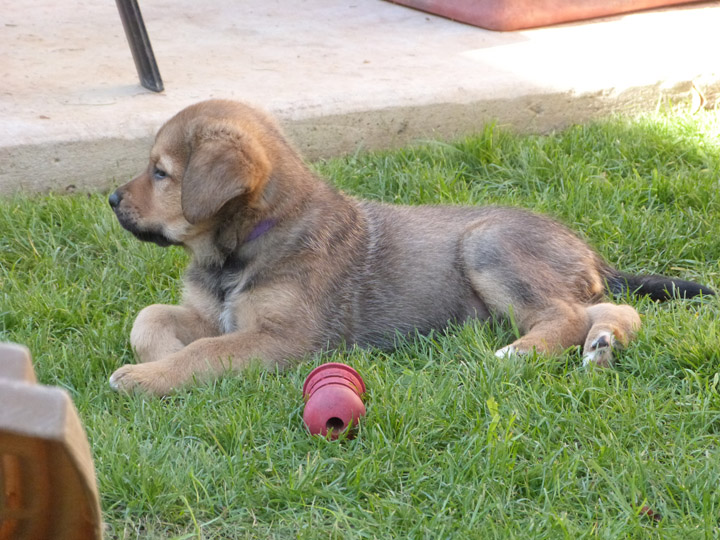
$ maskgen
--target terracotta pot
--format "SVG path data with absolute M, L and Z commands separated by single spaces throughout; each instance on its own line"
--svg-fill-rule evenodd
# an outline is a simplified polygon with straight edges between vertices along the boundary
M 492 30 L 507 31 L 544 26 L 567 22 L 606 16 L 678 4 L 694 3 L 700 0 L 389 0 L 396 3 L 442 16 L 458 21 Z
M 365 392 L 365 385 L 359 374 L 351 367 L 341 363 L 326 363 L 316 368 L 308 375 L 303 386 L 303 396 L 306 402 L 303 419 L 311 434 L 317 434 L 325 436 L 330 432 L 330 438 L 335 439 L 342 433 L 353 428 L 366 411 L 361 397 Z

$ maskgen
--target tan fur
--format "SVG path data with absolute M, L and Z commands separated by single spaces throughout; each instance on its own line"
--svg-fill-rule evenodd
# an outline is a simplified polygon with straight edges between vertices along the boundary
M 562 225 L 548 218 L 513 208 L 473 207 L 394 206 L 349 198 L 315 176 L 304 164 L 272 119 L 247 105 L 226 101 L 208 101 L 186 108 L 168 122 L 158 133 L 147 170 L 112 194 L 111 202 L 121 224 L 143 240 L 186 246 L 193 256 L 185 277 L 185 292 L 181 306 L 152 305 L 139 312 L 129 339 L 141 363 L 121 367 L 110 377 L 113 388 L 164 394 L 197 380 L 213 379 L 226 370 L 242 370 L 253 358 L 268 366 L 280 365 L 343 343 L 392 348 L 397 336 L 442 329 L 450 322 L 512 316 L 524 335 L 497 355 L 560 351 L 584 343 L 586 361 L 606 365 L 611 361 L 613 344 L 627 345 L 641 325 L 634 308 L 603 303 L 607 277 L 614 271 L 590 248 Z

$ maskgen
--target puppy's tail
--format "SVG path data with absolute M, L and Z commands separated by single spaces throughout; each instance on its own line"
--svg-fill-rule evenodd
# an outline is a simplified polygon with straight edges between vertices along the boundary
M 648 296 L 655 301 L 662 301 L 680 298 L 689 298 L 701 295 L 708 296 L 717 295 L 714 291 L 708 287 L 694 282 L 658 275 L 634 275 L 611 269 L 606 275 L 607 289 L 614 294 L 623 294 L 629 292 L 636 296 Z

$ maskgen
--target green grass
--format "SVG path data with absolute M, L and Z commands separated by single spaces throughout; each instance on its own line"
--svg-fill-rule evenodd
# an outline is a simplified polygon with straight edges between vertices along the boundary
M 24 343 L 32 350 L 40 382 L 66 388 L 75 400 L 92 445 L 108 538 L 605 538 L 717 538 L 720 533 L 720 304 L 716 298 L 655 305 L 646 300 L 630 300 L 643 315 L 644 327 L 637 341 L 621 354 L 615 370 L 582 369 L 578 353 L 498 361 L 492 351 L 514 339 L 511 324 L 469 324 L 442 334 L 410 340 L 393 353 L 345 349 L 281 373 L 253 370 L 162 399 L 116 395 L 106 381 L 115 368 L 133 360 L 127 341 L 134 316 L 148 303 L 179 301 L 184 252 L 140 243 L 119 228 L 102 194 L 65 196 L 19 197 L 0 200 L 0 339 Z M 698 280 L 720 289 L 720 113 L 708 112 L 692 117 L 668 113 L 641 118 L 612 120 L 547 136 L 519 136 L 489 127 L 478 136 L 450 144 L 433 142 L 402 151 L 363 155 L 316 164 L 318 171 L 353 194 L 397 203 L 514 204 L 549 213 L 569 224 L 623 271 L 658 272 Z M 301 384 L 312 366 L 330 360 L 347 362 L 358 369 L 368 385 L 367 415 L 355 439 L 332 442 L 308 436 L 302 423 Z M 644 504 L 663 516 L 659 522 L 640 514 Z

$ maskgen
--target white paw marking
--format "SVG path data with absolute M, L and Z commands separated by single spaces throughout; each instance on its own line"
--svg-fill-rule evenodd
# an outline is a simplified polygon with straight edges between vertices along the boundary
M 498 358 L 508 358 L 517 355 L 518 353 L 515 347 L 511 344 L 500 349 L 495 352 L 495 356 Z

